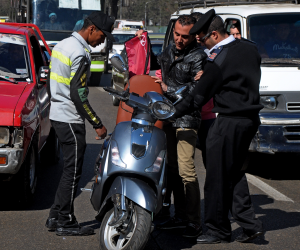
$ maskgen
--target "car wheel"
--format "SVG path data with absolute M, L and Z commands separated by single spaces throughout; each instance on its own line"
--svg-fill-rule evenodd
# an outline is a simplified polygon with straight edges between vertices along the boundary
M 112 95 L 112 100 L 113 106 L 119 106 L 120 100 Z M 111 80 L 111 85 L 113 89 L 116 89 L 113 83 L 113 80 Z
M 27 206 L 31 204 L 36 190 L 37 178 L 38 164 L 37 149 L 36 144 L 32 144 L 22 165 L 20 170 L 17 174 L 17 175 L 15 179 L 16 183 L 17 191 L 19 194 L 19 200 L 23 206 Z

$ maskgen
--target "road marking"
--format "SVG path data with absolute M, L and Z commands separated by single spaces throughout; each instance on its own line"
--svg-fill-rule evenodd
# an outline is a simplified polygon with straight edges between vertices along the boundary
M 104 92 L 106 91 L 101 87 L 96 87 L 99 91 Z
M 269 185 L 262 181 L 256 177 L 250 174 L 246 174 L 247 179 L 250 183 L 258 188 L 271 197 L 275 200 L 282 201 L 294 202 L 293 200 L 281 193 Z

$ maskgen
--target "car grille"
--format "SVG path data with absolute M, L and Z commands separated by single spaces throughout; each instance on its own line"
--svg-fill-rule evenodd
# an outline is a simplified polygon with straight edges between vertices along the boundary
M 283 132 L 284 137 L 289 141 L 292 142 L 292 141 L 295 142 L 299 142 L 300 140 L 300 126 L 286 126 L 285 128 L 284 126 L 285 132 Z
M 146 147 L 145 145 L 141 145 L 133 143 L 132 146 L 132 153 L 136 158 L 140 158 L 144 156 L 146 151 Z
M 300 110 L 300 102 L 289 102 L 287 104 L 286 103 L 287 111 L 292 112 L 299 112 Z

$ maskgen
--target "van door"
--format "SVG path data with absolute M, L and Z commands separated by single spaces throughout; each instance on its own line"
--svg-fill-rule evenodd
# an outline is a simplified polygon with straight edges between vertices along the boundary
M 173 43 L 173 30 L 175 23 L 177 19 L 177 16 L 174 16 L 169 22 L 165 35 L 165 39 L 164 42 L 162 50 L 163 48 L 163 50 L 171 43 Z

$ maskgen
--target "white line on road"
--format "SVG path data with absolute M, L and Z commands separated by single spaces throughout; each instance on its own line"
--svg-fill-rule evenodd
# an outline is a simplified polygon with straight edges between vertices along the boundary
M 246 174 L 247 180 L 253 185 L 260 189 L 274 199 L 279 201 L 283 201 L 294 202 L 293 200 L 281 193 L 269 185 L 262 181 L 256 177 L 250 174 Z
M 96 87 L 99 91 L 104 92 L 106 91 L 101 87 Z

